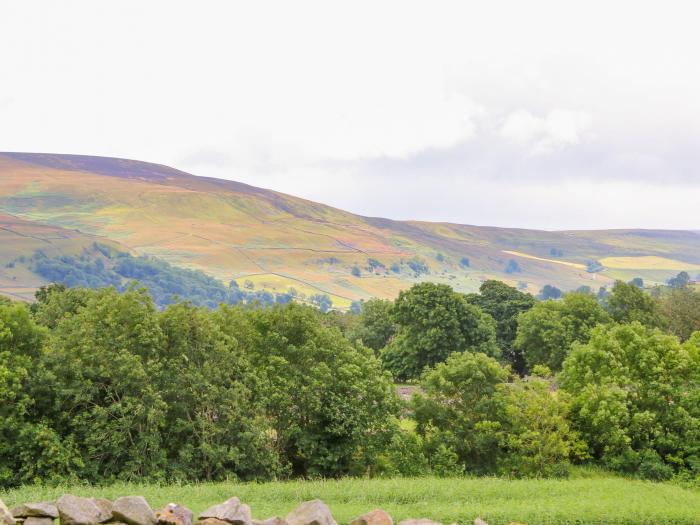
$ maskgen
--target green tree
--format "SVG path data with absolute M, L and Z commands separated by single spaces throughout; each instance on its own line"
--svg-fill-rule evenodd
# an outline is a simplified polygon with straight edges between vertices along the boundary
M 588 294 L 568 293 L 559 301 L 544 301 L 537 304 L 531 309 L 519 316 L 515 346 L 522 354 L 529 369 L 538 364 L 546 365 L 555 372 L 559 370 L 573 343 L 587 341 L 593 328 L 600 324 L 610 322 L 610 318 L 594 297 Z
M 368 468 L 388 443 L 394 428 L 389 422 L 397 416 L 398 398 L 390 378 L 370 349 L 353 347 L 338 330 L 324 326 L 313 309 L 302 305 L 291 304 L 284 307 L 277 306 L 267 310 L 251 310 L 242 312 L 237 308 L 224 307 L 218 312 L 219 322 L 224 332 L 247 342 L 250 359 L 260 377 L 258 395 L 271 426 L 270 434 L 282 465 L 290 474 L 310 476 L 336 476 L 360 469 L 358 463 Z
M 61 441 L 55 432 L 36 413 L 35 401 L 31 391 L 33 385 L 36 364 L 41 355 L 46 330 L 36 325 L 32 319 L 28 308 L 23 304 L 13 304 L 3 301 L 0 305 L 0 486 L 4 487 L 41 482 L 52 482 L 68 479 L 75 456 L 70 443 Z
M 445 460 L 452 455 L 457 466 L 468 473 L 488 474 L 497 473 L 520 476 L 567 475 L 570 457 L 580 449 L 577 434 L 570 429 L 566 418 L 568 409 L 567 398 L 550 392 L 549 382 L 543 379 L 532 379 L 529 383 L 519 380 L 508 384 L 509 370 L 485 354 L 454 354 L 426 374 L 422 383 L 423 392 L 415 395 L 412 403 L 419 433 L 425 441 L 432 465 L 437 454 L 442 470 L 449 466 Z
M 224 332 L 207 309 L 182 303 L 168 308 L 158 317 L 164 340 L 154 381 L 166 406 L 165 425 L 162 431 L 162 445 L 168 460 L 168 476 L 180 479 L 219 480 L 234 475 L 243 479 L 268 479 L 277 473 L 277 458 L 270 445 L 269 430 L 272 426 L 264 414 L 261 402 L 254 393 L 259 383 L 243 348 L 234 337 Z
M 412 404 L 419 434 L 432 443 L 434 450 L 439 444 L 453 451 L 468 473 L 482 474 L 496 472 L 503 452 L 499 444 L 504 440 L 507 429 L 504 425 L 507 409 L 505 398 L 499 394 L 499 387 L 508 379 L 508 371 L 494 359 L 483 353 L 455 353 L 426 374 L 421 384 L 423 390 L 414 396 Z
M 663 324 L 671 334 L 675 335 L 682 341 L 688 340 L 693 333 L 700 330 L 700 292 L 695 291 L 687 287 L 672 290 L 670 294 L 663 296 L 660 300 L 660 312 L 663 319 Z
M 487 280 L 481 285 L 479 294 L 471 294 L 467 296 L 467 300 L 480 308 L 494 319 L 497 324 L 496 330 L 497 342 L 503 356 L 518 373 L 525 373 L 525 364 L 521 353 L 513 347 L 517 332 L 519 314 L 529 310 L 536 304 L 536 300 L 530 295 L 522 292 L 502 282 L 494 280 Z
M 386 346 L 396 332 L 396 325 L 392 317 L 392 311 L 393 305 L 391 301 L 373 298 L 365 302 L 364 301 L 357 325 L 349 332 L 348 337 L 351 341 L 360 340 L 366 346 L 377 352 Z
M 675 471 L 689 471 L 696 477 L 700 472 L 700 337 L 694 337 L 683 346 L 674 337 L 635 322 L 627 325 L 609 325 L 596 328 L 587 344 L 577 344 L 565 362 L 558 382 L 572 396 L 572 420 L 588 444 L 590 455 L 609 468 L 657 479 L 669 478 Z
M 389 370 L 399 379 L 417 378 L 427 368 L 446 360 L 448 356 L 455 352 L 473 351 L 495 356 L 499 354 L 496 338 L 496 322 L 478 307 L 468 303 L 465 296 L 454 292 L 450 286 L 431 283 L 420 283 L 400 293 L 394 304 L 393 312 L 394 320 L 399 327 L 396 335 L 382 353 L 382 359 Z
M 157 313 L 149 296 L 142 290 L 121 294 L 112 288 L 88 292 L 85 305 L 72 315 L 61 319 L 52 334 L 42 364 L 43 374 L 36 379 L 33 390 L 38 410 L 52 425 L 64 442 L 73 443 L 80 453 L 78 475 L 84 481 L 99 482 L 120 479 L 155 479 L 164 477 L 166 461 L 160 430 L 165 423 L 166 407 L 152 377 L 159 367 L 158 356 L 164 338 L 157 321 Z
M 649 327 L 662 327 L 662 320 L 657 302 L 640 288 L 633 284 L 629 284 L 617 280 L 611 292 L 606 299 L 607 309 L 613 320 L 619 323 L 631 323 L 635 321 Z
M 687 271 L 683 271 L 679 273 L 678 272 L 677 276 L 668 280 L 668 283 L 670 287 L 678 289 L 686 288 L 690 280 L 690 276 Z

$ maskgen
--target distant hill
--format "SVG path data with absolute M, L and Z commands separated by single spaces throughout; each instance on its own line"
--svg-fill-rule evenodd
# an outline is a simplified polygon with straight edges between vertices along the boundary
M 535 293 L 546 283 L 568 290 L 586 285 L 596 289 L 618 278 L 629 279 L 639 276 L 650 282 L 661 282 L 683 270 L 700 274 L 700 232 L 655 230 L 547 231 L 487 227 L 363 217 L 322 204 L 236 182 L 195 176 L 166 166 L 130 160 L 87 156 L 0 152 L 0 292 L 24 298 L 47 280 L 36 274 L 26 262 L 39 249 L 55 254 L 89 255 L 95 242 L 110 244 L 122 252 L 159 258 L 177 267 L 200 270 L 226 283 L 236 279 L 241 289 L 284 293 L 293 288 L 301 299 L 327 293 L 336 307 L 347 308 L 351 301 L 374 296 L 391 297 L 414 282 L 426 280 L 448 283 L 458 290 L 475 291 L 484 279 L 499 279 Z

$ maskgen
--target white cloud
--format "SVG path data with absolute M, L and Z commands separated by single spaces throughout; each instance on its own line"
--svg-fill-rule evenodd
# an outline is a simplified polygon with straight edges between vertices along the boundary
M 478 190 L 478 202 L 498 201 L 504 187 L 543 187 L 567 204 L 572 218 L 595 213 L 596 221 L 616 227 L 623 219 L 649 226 L 686 223 L 698 228 L 696 215 L 676 205 L 665 208 L 665 215 L 652 216 L 654 191 L 639 191 L 634 205 L 627 199 L 609 199 L 593 208 L 573 196 L 572 182 L 600 187 L 601 180 L 638 181 L 667 188 L 666 198 L 681 201 L 700 184 L 700 70 L 697 66 L 699 4 L 592 0 L 578 5 L 552 0 L 474 2 L 402 0 L 339 2 L 316 0 L 246 2 L 215 0 L 202 3 L 174 0 L 65 0 L 26 0 L 6 4 L 0 17 L 0 149 L 110 155 L 160 162 L 203 175 L 220 176 L 286 191 L 373 215 L 445 217 L 464 222 L 520 225 L 534 220 L 531 201 L 513 198 L 507 215 L 496 207 L 480 207 L 470 200 Z M 555 227 L 567 221 L 555 214 L 538 220 L 541 226 Z
M 508 140 L 527 147 L 534 154 L 544 154 L 561 147 L 578 143 L 590 125 L 590 118 L 585 112 L 556 109 L 542 117 L 538 117 L 525 110 L 518 110 L 507 116 L 500 129 L 501 135 Z

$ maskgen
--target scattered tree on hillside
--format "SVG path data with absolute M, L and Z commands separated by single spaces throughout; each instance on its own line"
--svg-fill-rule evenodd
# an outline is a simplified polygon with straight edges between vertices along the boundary
M 690 280 L 690 275 L 685 271 L 681 271 L 677 276 L 668 280 L 668 285 L 673 288 L 679 289 L 687 287 Z
M 518 273 L 522 272 L 522 270 L 519 265 L 514 259 L 510 259 L 507 264 L 505 268 L 505 272 L 508 274 Z
M 555 300 L 561 298 L 563 294 L 560 289 L 552 285 L 546 284 L 541 290 L 539 296 L 538 294 L 538 299 L 545 300 L 551 300 L 549 299 Z

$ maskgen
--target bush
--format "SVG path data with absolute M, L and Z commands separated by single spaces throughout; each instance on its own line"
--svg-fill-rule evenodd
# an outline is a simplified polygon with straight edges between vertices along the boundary
M 454 474 L 460 472 L 485 474 L 496 473 L 519 476 L 560 476 L 567 475 L 570 457 L 580 455 L 581 446 L 577 434 L 570 429 L 566 416 L 568 409 L 567 397 L 550 393 L 549 384 L 545 379 L 534 379 L 529 382 L 518 381 L 508 384 L 509 371 L 486 354 L 452 354 L 447 361 L 426 374 L 422 383 L 424 393 L 414 396 L 413 404 L 418 431 L 424 437 L 433 469 L 438 474 Z
M 675 338 L 635 322 L 629 325 L 612 325 L 595 328 L 588 344 L 577 344 L 565 362 L 560 378 L 561 385 L 572 396 L 572 420 L 587 442 L 590 456 L 610 468 L 659 479 L 671 471 L 689 471 L 696 477 L 700 472 L 700 337 L 692 338 L 682 346 Z

